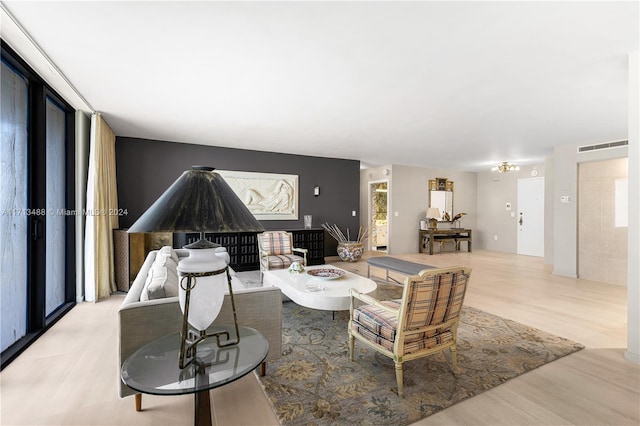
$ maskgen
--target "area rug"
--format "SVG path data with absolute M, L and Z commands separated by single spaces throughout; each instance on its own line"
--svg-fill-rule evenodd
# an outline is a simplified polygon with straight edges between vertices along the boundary
M 459 376 L 452 375 L 449 351 L 404 363 L 404 398 L 398 398 L 393 361 L 356 342 L 355 359 L 352 363 L 348 355 L 347 330 L 348 312 L 336 312 L 333 320 L 331 312 L 308 309 L 286 301 L 283 314 L 283 355 L 279 360 L 268 362 L 266 376 L 260 377 L 265 391 L 282 425 L 354 425 L 407 425 L 503 383 L 519 375 L 584 348 L 580 344 L 467 306 L 463 308 L 458 334 L 458 354 Z M 390 293 L 398 290 L 379 282 L 379 291 Z

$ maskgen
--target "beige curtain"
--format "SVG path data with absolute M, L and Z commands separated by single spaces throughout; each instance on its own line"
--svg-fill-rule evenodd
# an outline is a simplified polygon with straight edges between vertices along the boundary
M 115 155 L 115 135 L 99 113 L 94 113 L 91 119 L 89 163 L 87 187 L 86 227 L 85 242 L 85 301 L 96 301 L 110 296 L 116 289 L 114 274 L 112 230 L 119 227 Z

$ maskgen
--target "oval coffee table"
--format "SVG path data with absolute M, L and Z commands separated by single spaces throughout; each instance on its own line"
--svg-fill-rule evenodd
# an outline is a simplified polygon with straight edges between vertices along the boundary
M 283 294 L 299 305 L 314 309 L 336 311 L 349 310 L 350 300 L 349 288 L 354 288 L 360 292 L 366 294 L 374 291 L 377 287 L 376 283 L 372 280 L 330 265 L 308 266 L 303 273 L 290 273 L 288 269 L 269 270 L 264 272 L 264 285 L 272 285 L 280 288 Z M 308 275 L 306 271 L 317 269 L 329 269 L 336 269 L 345 272 L 344 276 L 331 280 L 322 279 Z

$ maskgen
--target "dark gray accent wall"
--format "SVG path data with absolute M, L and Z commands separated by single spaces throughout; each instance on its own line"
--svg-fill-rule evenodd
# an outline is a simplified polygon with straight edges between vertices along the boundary
M 285 154 L 161 141 L 123 137 L 116 137 L 116 159 L 119 207 L 127 210 L 128 215 L 120 217 L 120 227 L 127 228 L 185 171 L 193 165 L 205 165 L 225 170 L 299 175 L 299 220 L 261 221 L 266 230 L 303 229 L 303 215 L 313 214 L 313 228 L 319 228 L 322 223 L 337 224 L 343 231 L 348 227 L 353 235 L 357 233 L 360 223 L 359 198 L 359 161 Z M 336 256 L 336 242 L 325 233 L 325 256 Z M 320 196 L 313 196 L 313 190 L 316 185 L 320 186 Z M 352 211 L 356 211 L 357 217 L 352 217 Z

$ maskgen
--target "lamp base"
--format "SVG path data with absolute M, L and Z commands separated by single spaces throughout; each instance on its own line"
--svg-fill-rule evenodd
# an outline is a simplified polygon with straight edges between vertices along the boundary
M 222 348 L 239 344 L 240 338 L 235 303 L 233 293 L 231 279 L 228 266 L 212 272 L 194 273 L 185 273 L 181 280 L 180 285 L 185 291 L 185 298 L 183 316 L 183 323 L 181 335 L 181 342 L 179 358 L 179 368 L 184 369 L 192 363 L 201 364 L 203 363 L 197 359 L 197 345 L 203 340 L 208 337 L 215 337 L 218 348 Z M 232 306 L 236 336 L 235 340 L 231 340 L 229 333 L 225 331 L 209 334 L 204 330 L 197 330 L 190 325 L 188 320 L 191 291 L 196 285 L 196 278 L 217 275 L 225 272 L 227 280 L 228 288 Z M 221 336 L 224 336 L 225 341 L 221 342 Z

